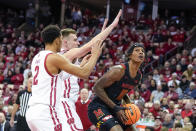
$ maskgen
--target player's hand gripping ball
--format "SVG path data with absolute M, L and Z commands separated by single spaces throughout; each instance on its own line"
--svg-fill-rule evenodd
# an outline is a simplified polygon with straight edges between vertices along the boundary
M 136 105 L 132 104 L 126 104 L 122 106 L 130 109 L 127 110 L 126 108 L 125 113 L 127 117 L 129 119 L 123 123 L 126 125 L 131 125 L 136 123 L 140 118 L 141 114 L 140 110 Z

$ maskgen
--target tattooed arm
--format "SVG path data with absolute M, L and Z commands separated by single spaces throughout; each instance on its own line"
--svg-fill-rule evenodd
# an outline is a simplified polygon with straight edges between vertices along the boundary
M 101 77 L 96 83 L 94 87 L 94 90 L 97 96 L 106 104 L 111 108 L 114 108 L 116 105 L 108 96 L 105 91 L 104 88 L 106 88 L 113 84 L 115 81 L 119 81 L 122 77 L 124 74 L 124 68 L 120 66 L 116 66 L 116 67 L 111 68 L 108 72 Z

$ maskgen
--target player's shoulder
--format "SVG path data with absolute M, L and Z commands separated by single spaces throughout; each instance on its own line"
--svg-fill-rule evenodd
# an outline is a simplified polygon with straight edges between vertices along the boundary
M 119 64 L 121 65 L 117 65 L 110 67 L 110 71 L 111 70 L 118 72 L 124 71 L 126 68 L 124 64 Z
M 116 65 L 112 67 L 111 67 L 109 71 L 110 73 L 109 74 L 111 75 L 108 75 L 114 79 L 119 80 L 120 80 L 124 74 L 125 72 L 125 67 L 124 69 L 123 65 Z
M 65 57 L 61 54 L 56 53 L 52 53 L 48 55 L 48 58 L 51 60 L 55 60 L 60 58 L 64 58 L 65 60 Z

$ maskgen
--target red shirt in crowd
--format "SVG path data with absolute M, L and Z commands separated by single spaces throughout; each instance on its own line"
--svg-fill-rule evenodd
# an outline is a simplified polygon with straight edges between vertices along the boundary
M 143 99 L 144 97 L 145 102 L 148 102 L 150 99 L 151 94 L 150 90 L 146 90 L 146 91 L 140 93 L 140 94 L 142 97 Z
M 0 83 L 3 83 L 4 77 L 2 74 L 0 77 Z
M 82 123 L 83 127 L 84 130 L 88 130 L 92 124 L 89 119 L 88 116 L 88 106 L 91 101 L 89 100 L 84 104 L 82 104 L 80 99 L 78 99 L 78 100 L 75 105 L 76 105 L 76 111 L 80 118 Z
M 181 113 L 182 118 L 189 117 L 192 115 L 192 110 L 186 111 L 187 110 L 183 110 Z
M 154 117 L 160 116 L 159 113 L 160 109 L 158 109 L 158 110 L 153 107 L 151 107 L 149 111 L 154 115 Z
M 169 113 L 172 114 L 174 113 L 174 109 L 168 108 Z
M 166 49 L 158 47 L 157 49 L 156 47 L 155 53 L 157 56 L 164 55 L 166 51 L 164 50 Z
M 161 125 L 160 127 L 155 129 L 154 127 L 154 131 L 161 131 L 162 127 Z
M 172 92 L 169 91 L 165 92 L 164 97 L 172 96 L 168 99 L 171 100 L 176 101 L 178 98 L 178 94 L 176 92 Z
M 22 85 L 23 83 L 24 77 L 23 79 L 23 74 L 17 74 L 11 77 L 11 82 L 15 85 Z

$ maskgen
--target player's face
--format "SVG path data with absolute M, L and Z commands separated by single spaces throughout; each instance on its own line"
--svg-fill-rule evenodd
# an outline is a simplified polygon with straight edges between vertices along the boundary
M 142 63 L 144 61 L 145 57 L 145 53 L 143 48 L 141 47 L 135 47 L 130 57 L 132 58 L 130 59 L 138 63 Z
M 68 37 L 67 45 L 68 49 L 69 50 L 73 48 L 77 48 L 79 46 L 79 42 L 78 42 L 76 34 L 70 34 Z
M 62 36 L 60 36 L 57 40 L 57 52 L 60 52 L 62 45 Z

